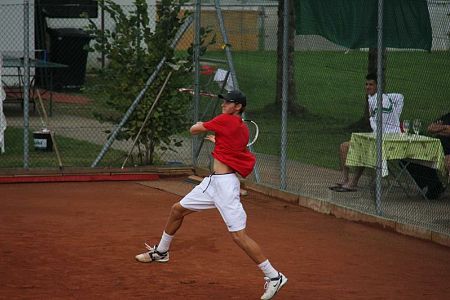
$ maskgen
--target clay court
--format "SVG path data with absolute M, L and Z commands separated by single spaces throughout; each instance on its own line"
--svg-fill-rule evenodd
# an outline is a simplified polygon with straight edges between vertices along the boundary
M 158 243 L 170 206 L 193 187 L 182 178 L 141 182 L 122 181 L 108 182 L 23 183 L 0 184 L 0 299 L 258 299 L 262 295 L 264 282 L 260 270 L 232 241 L 217 211 L 213 210 L 188 216 L 173 242 L 171 250 L 171 261 L 167 264 L 140 264 L 133 257 L 144 250 L 143 242 Z M 450 288 L 450 249 L 434 243 L 405 236 L 377 227 L 356 223 L 322 214 L 250 191 L 242 200 L 248 215 L 248 232 L 261 245 L 273 264 L 289 277 L 289 281 L 275 299 L 447 299 Z

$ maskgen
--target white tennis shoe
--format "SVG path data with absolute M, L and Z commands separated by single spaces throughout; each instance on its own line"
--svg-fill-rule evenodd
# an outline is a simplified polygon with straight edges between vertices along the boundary
M 157 251 L 157 246 L 159 245 L 149 246 L 146 242 L 145 244 L 146 247 L 149 251 L 143 253 L 135 256 L 135 259 L 140 262 L 147 263 L 155 261 L 156 262 L 164 263 L 169 261 L 169 252 L 167 251 L 163 253 Z
M 264 278 L 266 281 L 264 288 L 265 290 L 264 294 L 261 296 L 261 300 L 267 300 L 272 299 L 279 290 L 286 284 L 288 280 L 283 274 L 279 272 L 279 276 L 275 278 L 271 278 L 265 277 Z

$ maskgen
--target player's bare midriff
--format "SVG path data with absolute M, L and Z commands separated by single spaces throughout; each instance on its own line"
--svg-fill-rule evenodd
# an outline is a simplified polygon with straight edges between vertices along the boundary
M 235 171 L 227 165 L 214 158 L 214 164 L 213 169 L 215 174 L 222 174 L 231 173 Z

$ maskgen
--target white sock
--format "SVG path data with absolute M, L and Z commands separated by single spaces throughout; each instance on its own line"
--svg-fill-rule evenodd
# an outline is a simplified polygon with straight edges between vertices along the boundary
M 262 270 L 266 277 L 271 278 L 277 278 L 279 275 L 278 271 L 272 266 L 268 259 L 257 266 Z
M 163 232 L 161 239 L 156 250 L 161 253 L 167 252 L 169 249 L 173 236 L 169 235 L 165 232 Z

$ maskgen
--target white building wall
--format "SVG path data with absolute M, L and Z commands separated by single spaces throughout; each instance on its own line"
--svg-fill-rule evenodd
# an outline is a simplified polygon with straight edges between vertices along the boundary
M 12 56 L 17 57 L 23 57 L 24 49 L 24 5 L 23 7 L 24 0 L 2 0 L 0 3 L 0 51 L 4 57 Z M 29 19 L 29 48 L 30 56 L 34 51 L 34 15 L 33 10 L 34 0 L 29 0 L 30 8 L 28 17 Z M 13 78 L 6 76 L 17 73 L 17 71 L 10 68 L 4 68 L 2 72 L 4 76 L 3 81 L 9 84 L 13 84 Z

